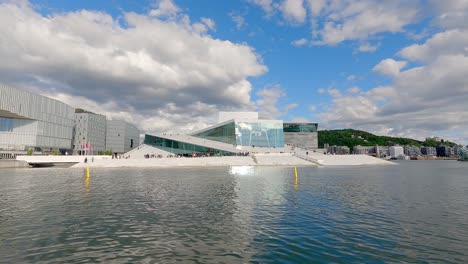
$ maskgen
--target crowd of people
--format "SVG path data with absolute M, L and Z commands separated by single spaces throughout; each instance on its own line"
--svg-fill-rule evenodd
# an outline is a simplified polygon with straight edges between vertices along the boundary
M 217 154 L 211 153 L 201 153 L 181 154 L 169 154 L 165 156 L 161 154 L 157 154 L 151 153 L 153 154 L 144 154 L 144 158 L 146 159 L 155 158 L 188 158 L 207 157 L 221 156 L 225 156 L 227 155 L 222 155 L 218 153 Z M 235 153 L 235 156 L 248 156 L 251 154 L 248 152 L 244 152 L 240 153 Z

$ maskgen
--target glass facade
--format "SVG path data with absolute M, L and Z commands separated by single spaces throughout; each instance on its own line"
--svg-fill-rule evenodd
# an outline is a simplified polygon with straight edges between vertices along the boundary
M 283 126 L 282 122 L 236 122 L 235 126 L 236 144 L 242 146 L 266 147 L 271 148 L 280 148 L 284 147 L 284 141 Z
M 234 122 L 229 123 L 212 129 L 195 134 L 193 136 L 199 137 L 211 140 L 235 145 L 236 143 L 235 128 L 236 127 Z
M 192 135 L 194 136 L 216 141 L 234 145 L 276 148 L 284 147 L 283 125 L 281 121 L 273 122 L 241 122 L 236 121 L 205 131 Z
M 10 118 L 0 117 L 0 132 L 13 132 L 27 134 L 34 134 L 38 133 L 36 131 L 37 121 L 33 120 L 26 119 L 22 119 Z
M 468 146 L 464 146 L 466 147 L 461 148 L 460 153 L 460 159 L 466 161 L 468 161 Z
M 162 150 L 176 154 L 185 155 L 190 155 L 194 153 L 199 154 L 203 154 L 208 153 L 211 155 L 220 155 L 225 156 L 234 155 L 234 153 L 219 150 L 191 144 L 163 138 L 156 136 L 149 135 L 145 135 L 144 143 L 158 148 Z
M 286 132 L 317 132 L 318 128 L 318 124 L 316 123 L 284 123 L 283 126 L 283 131 Z

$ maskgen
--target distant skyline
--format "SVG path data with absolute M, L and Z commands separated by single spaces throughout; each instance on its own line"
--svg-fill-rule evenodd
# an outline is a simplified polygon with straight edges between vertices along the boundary
M 58 99 L 72 106 L 132 122 L 148 133 L 168 131 L 179 132 L 198 129 L 216 122 L 218 111 L 258 111 L 261 118 L 319 122 L 319 129 L 351 128 L 368 131 L 380 135 L 407 137 L 423 140 L 427 137 L 435 136 L 468 145 L 468 0 L 359 0 L 236 0 L 230 1 L 146 0 L 72 1 L 50 0 L 2 0 L 0 4 L 0 82 Z

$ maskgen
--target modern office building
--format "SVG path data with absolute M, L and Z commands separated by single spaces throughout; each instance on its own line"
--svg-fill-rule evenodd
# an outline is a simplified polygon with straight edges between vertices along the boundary
M 318 145 L 309 134 L 316 133 L 317 124 L 313 123 L 285 123 L 292 126 L 285 126 L 282 120 L 266 120 L 258 118 L 258 113 L 254 112 L 221 112 L 218 120 L 222 122 L 217 124 L 193 133 L 189 135 L 182 135 L 165 133 L 157 135 L 150 135 L 146 134 L 144 143 L 175 154 L 184 155 L 202 154 L 213 155 L 233 155 L 246 152 L 268 152 L 273 151 L 278 152 L 285 151 L 285 129 L 296 138 L 302 138 L 302 140 L 293 145 L 308 146 Z
M 442 157 L 449 157 L 453 155 L 453 152 L 451 147 L 447 146 L 439 146 L 437 147 L 436 148 L 437 156 Z
M 285 122 L 283 125 L 284 140 L 286 145 L 293 145 L 298 146 L 302 148 L 306 148 L 317 149 L 318 147 L 318 123 L 297 123 Z
M 334 145 L 332 146 L 328 146 L 327 151 L 327 153 L 331 154 L 335 154 L 344 155 L 350 154 L 350 148 L 346 146 L 338 146 Z
M 132 124 L 122 120 L 107 120 L 106 133 L 106 151 L 110 151 L 114 154 L 122 154 L 127 152 L 139 146 L 140 140 L 140 132 L 136 126 Z
M 82 155 L 95 155 L 102 152 L 106 151 L 106 127 L 107 123 L 105 115 L 96 114 L 82 109 L 75 109 L 75 115 L 73 136 L 73 154 Z
M 401 156 L 404 156 L 404 151 L 403 147 L 399 146 L 391 146 L 389 149 L 389 153 L 391 158 L 397 158 Z
M 8 86 L 0 85 L 0 152 L 14 154 L 24 154 L 29 150 L 45 152 L 57 152 L 64 153 L 71 150 L 72 146 L 72 134 L 74 122 L 74 115 L 75 109 L 64 103 L 50 98 Z
M 411 157 L 414 157 L 422 155 L 420 147 L 416 146 L 404 146 L 404 154 Z
M 431 156 L 437 156 L 437 152 L 435 147 L 421 147 L 421 153 L 422 155 Z
M 375 153 L 374 149 L 376 148 L 372 146 L 373 147 L 367 146 L 362 146 L 358 145 L 353 147 L 353 154 L 363 155 L 366 154 L 371 154 Z

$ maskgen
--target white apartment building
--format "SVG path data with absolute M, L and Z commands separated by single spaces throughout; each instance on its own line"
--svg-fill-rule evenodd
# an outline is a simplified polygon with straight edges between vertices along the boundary
M 106 149 L 106 117 L 103 115 L 97 114 L 80 109 L 76 109 L 75 113 L 73 150 L 73 154 L 84 155 L 96 155 L 100 152 L 104 152 Z
M 404 148 L 400 146 L 391 146 L 393 147 L 389 147 L 389 153 L 391 158 L 396 158 L 400 156 L 404 156 Z

